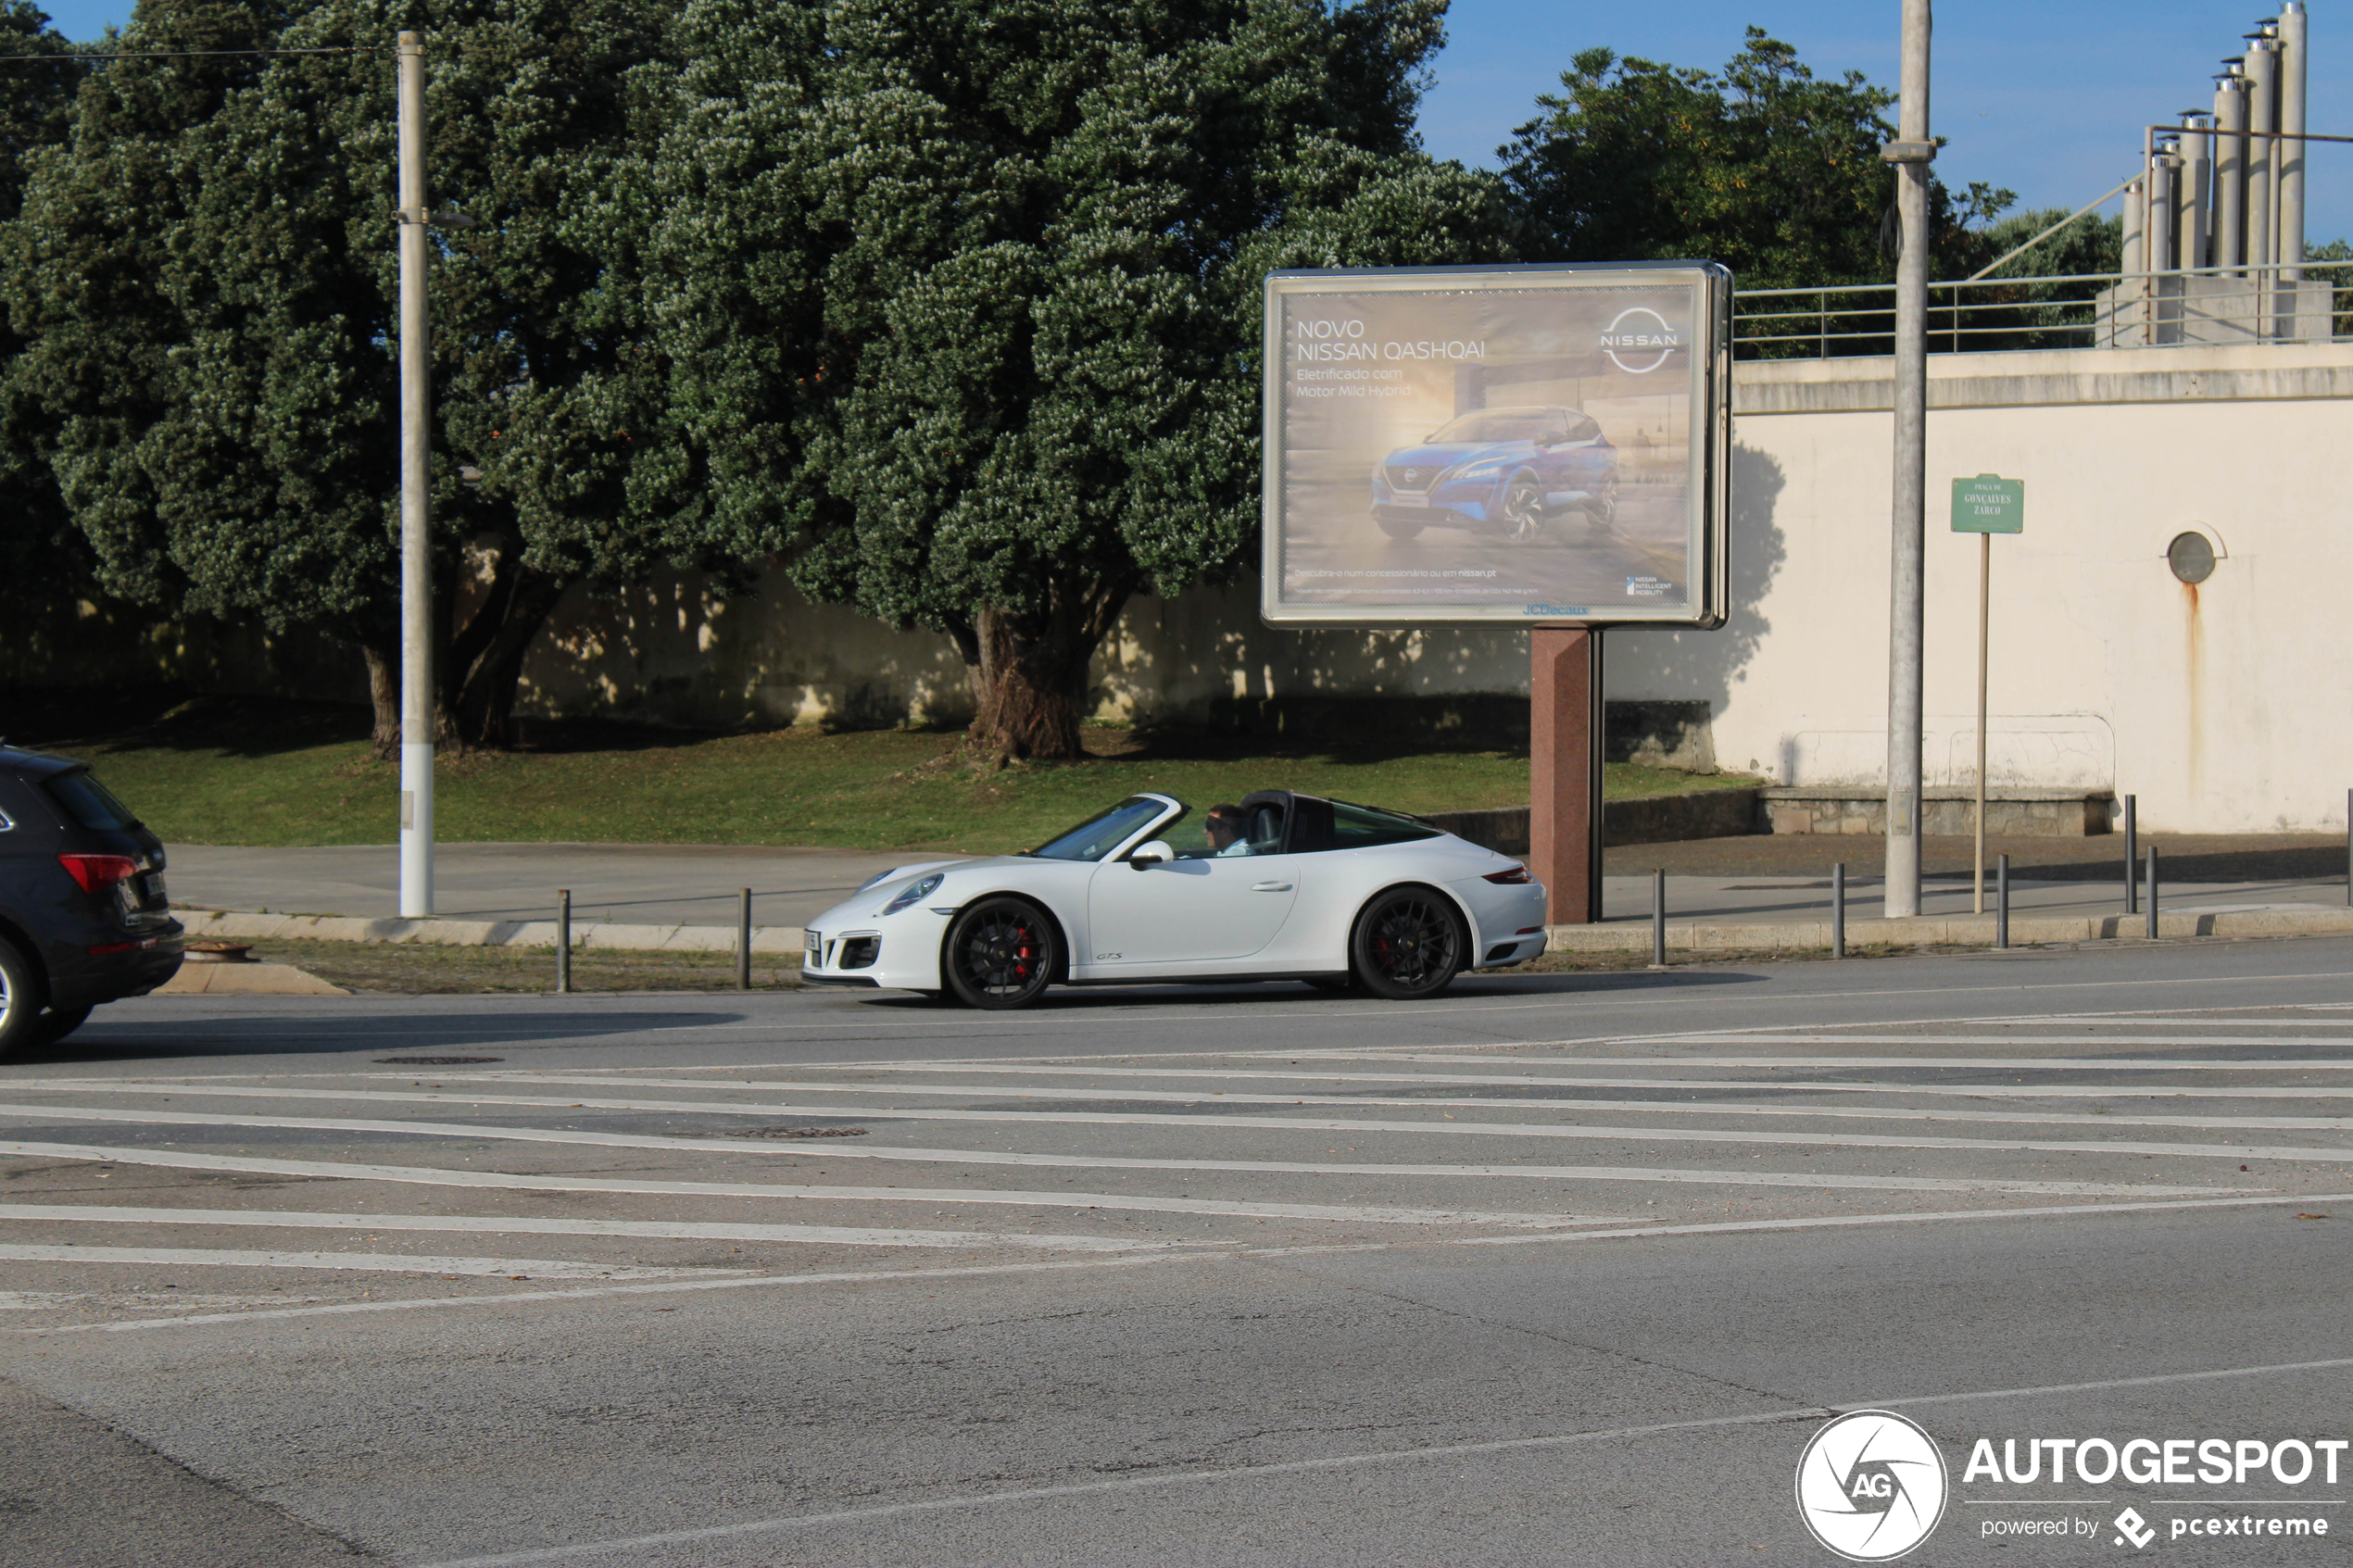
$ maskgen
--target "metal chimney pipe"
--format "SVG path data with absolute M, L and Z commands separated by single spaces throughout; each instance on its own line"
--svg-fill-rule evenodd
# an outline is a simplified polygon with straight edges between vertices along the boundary
M 2293 283 L 2301 281 L 2305 254 L 2306 146 L 2302 141 L 2284 141 L 2280 144 L 2277 259 L 2289 269 L 2280 276 L 2289 287 L 2282 292 L 2286 302 L 2295 300 Z M 2285 0 L 2279 25 L 2284 52 L 2280 89 L 2280 130 L 2300 136 L 2308 132 L 2308 14 L 2303 0 Z M 2296 313 L 2293 303 L 2283 313 L 2294 320 Z
M 2259 270 L 2272 262 L 2273 216 L 2272 180 L 2277 143 L 2268 133 L 2278 130 L 2278 55 L 2271 42 L 2258 36 L 2251 41 L 2245 65 L 2249 84 L 2248 139 L 2246 157 L 2246 253 L 2249 277 L 2268 286 L 2269 274 Z M 2268 335 L 2264 321 L 2269 312 L 2258 310 L 2256 325 L 2257 335 Z M 2259 300 L 2267 289 L 2259 286 L 2255 291 Z
M 2120 270 L 2124 276 L 2114 292 L 2115 313 L 2108 324 L 2108 342 L 2110 346 L 2136 345 L 2146 341 L 2145 280 L 2138 275 L 2145 270 L 2147 214 L 2147 182 L 2145 175 L 2130 182 L 2124 193 Z
M 2183 128 L 2180 142 L 2184 170 L 2177 193 L 2179 220 L 2175 255 L 2177 267 L 2194 270 L 2209 266 L 2208 254 L 2210 186 L 2212 174 L 2211 117 L 2200 110 L 2183 111 Z
M 2170 144 L 2160 143 L 2156 156 L 2150 160 L 2146 201 L 2146 268 L 2151 272 L 2171 271 L 2177 264 L 2174 256 L 2177 229 L 2175 206 L 2177 177 L 2181 160 L 2171 150 Z
M 2213 263 L 2218 269 L 2242 269 L 2246 261 L 2246 164 L 2249 104 L 2246 80 L 2234 69 L 2216 78 L 2213 222 Z M 2239 62 L 2226 60 L 2225 65 L 2235 67 Z

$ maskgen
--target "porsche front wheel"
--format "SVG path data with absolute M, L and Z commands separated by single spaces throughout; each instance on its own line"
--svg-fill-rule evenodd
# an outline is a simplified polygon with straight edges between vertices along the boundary
M 982 899 L 963 910 L 950 926 L 943 956 L 944 977 L 952 995 L 966 1005 L 986 1010 L 1014 1009 L 1030 1005 L 1041 995 L 1059 966 L 1053 925 L 1035 905 L 1011 897 Z
M 1462 967 L 1465 940 L 1462 921 L 1449 901 L 1432 888 L 1407 886 L 1388 890 L 1370 902 L 1358 917 L 1351 942 L 1352 970 L 1361 988 L 1388 999 L 1414 999 L 1436 995 L 1451 983 Z

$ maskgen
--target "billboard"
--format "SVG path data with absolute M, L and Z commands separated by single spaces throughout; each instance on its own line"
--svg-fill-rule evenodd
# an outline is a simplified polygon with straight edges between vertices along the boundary
M 1720 626 L 1726 615 L 1730 273 L 1712 263 L 1276 271 L 1265 282 L 1263 616 L 1271 624 L 1404 625 L 1466 621 Z

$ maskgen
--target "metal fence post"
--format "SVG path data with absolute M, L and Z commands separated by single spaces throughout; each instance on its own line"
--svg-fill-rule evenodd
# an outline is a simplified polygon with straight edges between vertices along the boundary
M 556 989 L 559 994 L 568 994 L 572 991 L 571 972 L 572 922 L 571 912 L 571 895 L 569 889 L 558 889 L 558 936 Z
M 752 893 L 749 887 L 739 890 L 737 963 L 737 989 L 751 990 Z
M 2135 872 L 2139 862 L 2136 824 L 2136 797 L 2129 794 L 2124 797 L 2124 873 L 2125 914 L 2136 913 Z
M 1833 959 L 1844 959 L 1846 955 L 1845 932 L 1845 865 L 1840 862 L 1834 864 L 1832 875 L 1831 932 L 1831 955 Z
M 1652 883 L 1652 968 L 1667 968 L 1666 902 L 1666 874 L 1663 868 L 1654 869 Z
M 2152 846 L 2146 850 L 2145 912 L 2145 935 L 2153 940 L 2158 936 L 2159 909 L 2158 887 L 2158 851 Z
M 1996 949 L 2007 949 L 2009 946 L 2009 910 L 2010 907 L 2009 858 L 2006 853 L 1997 856 L 1996 877 L 1996 895 L 1995 946 Z

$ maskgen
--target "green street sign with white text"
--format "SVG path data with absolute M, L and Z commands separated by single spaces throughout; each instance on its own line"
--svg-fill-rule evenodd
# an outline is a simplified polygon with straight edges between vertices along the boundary
M 2020 533 L 2023 528 L 2023 481 L 1982 473 L 1971 479 L 1957 479 L 1952 482 L 1951 528 L 1953 532 L 1985 533 Z

